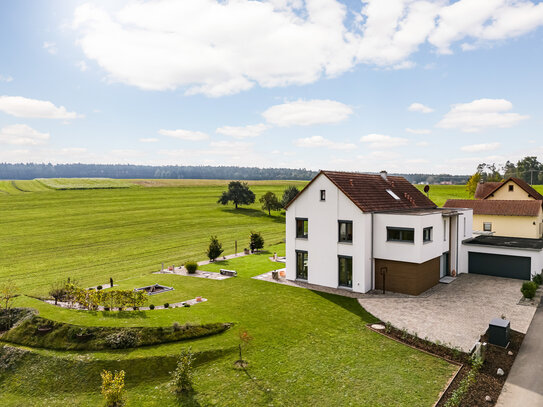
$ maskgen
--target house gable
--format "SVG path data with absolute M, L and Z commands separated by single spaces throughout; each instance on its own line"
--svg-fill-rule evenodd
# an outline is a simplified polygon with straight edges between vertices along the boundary
M 495 187 L 493 190 L 488 191 L 486 195 L 481 199 L 490 200 L 538 200 L 543 201 L 543 196 L 527 183 L 521 179 L 515 178 L 509 178 Z

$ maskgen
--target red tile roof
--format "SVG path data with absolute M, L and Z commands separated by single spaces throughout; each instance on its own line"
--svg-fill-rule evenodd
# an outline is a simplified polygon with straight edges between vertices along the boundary
M 474 195 L 474 199 L 483 199 L 492 191 L 496 190 L 497 187 L 502 185 L 502 182 L 483 182 L 485 183 L 480 183 L 478 184 Z
M 532 200 L 472 200 L 450 199 L 445 203 L 444 207 L 449 208 L 472 208 L 474 215 L 491 215 L 514 216 L 528 216 L 533 217 L 538 216 L 542 208 L 542 201 Z
M 416 209 L 432 209 L 438 207 L 430 199 L 404 178 L 399 176 L 387 176 L 387 181 L 380 175 L 347 172 L 329 171 L 322 171 L 286 206 L 288 207 L 298 196 L 304 192 L 315 179 L 321 175 L 325 176 L 334 184 L 360 209 L 364 212 L 389 211 L 397 211 Z M 389 190 L 400 199 L 394 198 L 387 190 Z
M 521 188 L 530 196 L 537 200 L 543 200 L 543 196 L 527 183 L 523 180 L 517 178 L 511 177 L 501 183 L 492 190 L 491 190 L 481 199 L 485 199 L 494 193 L 504 185 L 508 182 L 511 181 L 518 185 Z

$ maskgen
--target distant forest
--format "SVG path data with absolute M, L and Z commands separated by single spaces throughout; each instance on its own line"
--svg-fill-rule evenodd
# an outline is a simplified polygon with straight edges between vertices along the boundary
M 311 180 L 318 172 L 304 169 L 243 167 L 227 166 L 153 166 L 117 164 L 113 165 L 93 164 L 39 164 L 35 163 L 19 164 L 0 163 L 0 179 L 7 180 L 25 180 L 37 178 L 105 178 L 128 179 L 217 179 L 240 180 Z M 437 184 L 442 183 L 465 184 L 470 177 L 445 174 L 434 175 L 430 174 L 393 174 L 405 176 L 411 183 L 426 183 Z

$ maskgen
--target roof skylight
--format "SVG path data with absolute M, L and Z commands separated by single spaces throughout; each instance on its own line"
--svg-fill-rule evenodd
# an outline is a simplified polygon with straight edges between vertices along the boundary
M 401 198 L 397 196 L 392 190 L 388 189 L 386 189 L 386 192 L 394 198 L 394 199 L 399 201 L 400 199 Z

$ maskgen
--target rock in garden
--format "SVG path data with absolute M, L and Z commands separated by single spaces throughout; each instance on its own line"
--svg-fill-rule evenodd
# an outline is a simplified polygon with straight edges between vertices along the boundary
M 504 374 L 504 370 L 500 368 L 498 368 L 497 371 L 497 375 L 499 376 L 503 376 Z
M 508 351 L 508 355 L 511 356 L 513 356 L 513 352 L 512 351 Z
M 488 402 L 492 402 L 492 398 L 490 396 L 486 395 L 485 397 L 485 401 Z
M 379 330 L 384 330 L 385 328 L 385 326 L 381 324 L 373 324 L 370 326 L 374 329 Z

